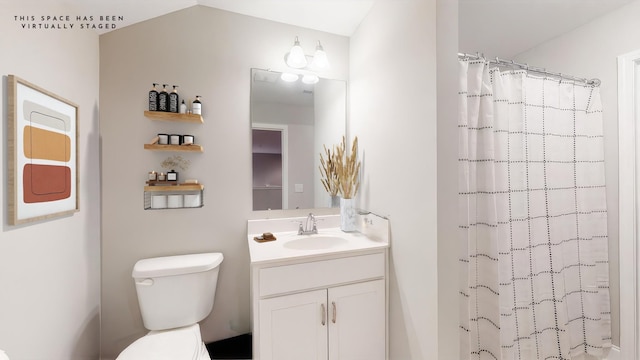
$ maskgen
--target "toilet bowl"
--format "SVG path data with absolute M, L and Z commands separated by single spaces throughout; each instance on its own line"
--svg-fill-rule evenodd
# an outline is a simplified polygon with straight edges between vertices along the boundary
M 149 332 L 122 351 L 116 360 L 211 360 L 206 348 L 202 340 L 199 323 L 210 314 L 214 303 L 219 267 L 223 260 L 222 253 L 206 253 L 153 258 L 140 260 L 135 264 L 132 275 L 135 281 L 136 291 L 144 326 Z
M 199 324 L 196 324 L 180 328 L 168 330 L 152 331 L 138 340 L 128 347 L 118 356 L 117 360 L 211 360 L 206 348 L 201 338 L 200 329 Z

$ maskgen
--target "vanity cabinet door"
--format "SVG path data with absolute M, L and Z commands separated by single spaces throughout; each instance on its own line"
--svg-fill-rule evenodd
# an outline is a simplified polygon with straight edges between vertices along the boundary
M 384 280 L 376 280 L 328 289 L 329 355 L 330 360 L 344 360 L 363 359 L 370 360 L 385 359 L 386 353 L 386 335 L 385 284 Z
M 327 310 L 327 289 L 308 292 L 260 300 L 260 310 L 259 314 L 260 320 L 259 356 L 260 360 L 327 360 L 327 329 L 328 325 Z

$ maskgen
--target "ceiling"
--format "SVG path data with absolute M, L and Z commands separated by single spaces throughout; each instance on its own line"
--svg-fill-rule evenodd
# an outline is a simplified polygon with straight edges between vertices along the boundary
M 473 53 L 480 52 L 489 57 L 511 58 L 537 45 L 569 31 L 630 2 L 639 0 L 459 0 L 459 51 Z M 21 0 L 21 4 L 28 4 L 41 7 L 54 3 L 64 5 L 79 15 L 108 15 L 124 16 L 124 21 L 117 22 L 119 28 L 192 6 L 201 5 L 308 28 L 350 37 L 376 1 L 398 1 L 396 0 L 168 0 Z
M 345 36 L 351 36 L 364 17 L 365 17 L 376 0 L 169 0 L 22 0 L 23 3 L 38 4 L 46 4 L 55 1 L 66 5 L 79 15 L 107 15 L 124 16 L 124 21 L 117 22 L 119 28 L 189 7 L 197 5 L 202 5 L 265 19 L 322 31 Z M 109 30 L 102 30 L 98 33 L 103 33 Z
M 459 51 L 474 54 L 478 52 L 483 53 L 489 58 L 499 57 L 509 59 L 544 42 L 570 31 L 624 5 L 636 0 L 459 0 Z

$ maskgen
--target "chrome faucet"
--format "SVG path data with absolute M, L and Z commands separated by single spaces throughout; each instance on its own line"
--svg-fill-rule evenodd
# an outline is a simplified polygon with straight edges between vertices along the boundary
M 318 233 L 317 226 L 317 222 L 315 216 L 311 213 L 310 212 L 306 219 L 304 226 L 302 222 L 299 223 L 298 235 L 307 235 L 316 234 Z

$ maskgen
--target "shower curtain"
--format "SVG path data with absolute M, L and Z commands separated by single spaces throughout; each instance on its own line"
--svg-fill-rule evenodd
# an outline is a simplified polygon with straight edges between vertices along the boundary
M 602 113 L 598 87 L 532 75 L 523 70 L 503 71 L 481 60 L 459 60 L 459 200 L 461 249 L 461 359 L 599 359 L 611 348 L 608 268 L 607 229 L 602 122 Z

